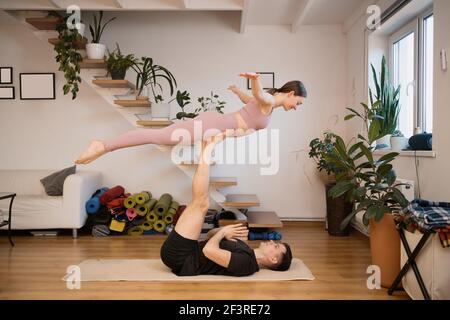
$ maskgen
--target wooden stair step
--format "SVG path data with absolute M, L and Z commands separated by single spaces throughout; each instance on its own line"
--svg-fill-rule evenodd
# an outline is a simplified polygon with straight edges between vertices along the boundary
M 76 42 L 76 46 L 80 49 L 85 49 L 88 40 L 85 37 L 82 41 L 78 41 Z M 59 43 L 60 39 L 58 38 L 52 38 L 48 39 L 48 41 L 50 44 L 55 45 Z
M 151 105 L 151 103 L 147 100 L 139 100 L 132 99 L 128 100 L 114 100 L 114 103 L 120 106 L 125 107 L 150 107 Z
M 83 68 L 87 69 L 100 68 L 105 69 L 106 67 L 106 61 L 103 59 L 86 59 L 88 58 L 81 60 L 80 67 Z
M 37 29 L 42 30 L 56 30 L 57 25 L 60 20 L 60 18 L 56 17 L 42 17 L 38 18 L 26 18 L 25 21 Z
M 220 188 L 232 186 L 236 186 L 237 184 L 237 178 L 235 177 L 211 177 L 210 180 L 210 185 L 217 188 Z
M 139 120 L 135 122 L 137 125 L 149 127 L 166 127 L 171 125 L 172 123 L 173 125 L 173 121 L 167 120 Z
M 283 224 L 275 212 L 251 211 L 247 212 L 247 220 L 245 221 L 234 219 L 221 219 L 218 223 L 220 227 L 232 224 L 236 224 L 241 223 L 249 228 L 282 228 Z
M 248 223 L 248 227 L 251 228 L 282 228 L 283 224 L 276 213 L 277 212 L 263 211 L 248 211 L 247 213 Z
M 103 88 L 131 88 L 134 86 L 127 80 L 123 80 L 103 79 L 94 79 L 93 81 L 92 79 L 92 83 Z
M 226 196 L 226 200 L 222 204 L 222 205 L 230 207 L 243 208 L 251 207 L 260 206 L 260 202 L 257 196 L 258 195 L 250 194 L 230 194 Z

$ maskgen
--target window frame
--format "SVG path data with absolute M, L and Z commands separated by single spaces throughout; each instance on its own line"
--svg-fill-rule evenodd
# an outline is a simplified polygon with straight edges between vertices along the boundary
M 424 23 L 426 19 L 434 14 L 433 7 L 429 7 L 403 25 L 390 35 L 388 40 L 389 50 L 389 69 L 391 74 L 394 75 L 394 44 L 401 40 L 413 32 L 415 33 L 414 48 L 415 65 L 414 70 L 415 79 L 413 87 L 414 89 L 414 124 L 413 122 L 414 131 L 419 127 L 423 132 L 426 127 L 426 111 L 425 82 L 426 77 L 425 48 L 426 50 L 424 33 L 425 29 Z M 434 67 L 434 58 L 433 56 L 433 65 Z M 433 74 L 435 68 L 433 67 Z

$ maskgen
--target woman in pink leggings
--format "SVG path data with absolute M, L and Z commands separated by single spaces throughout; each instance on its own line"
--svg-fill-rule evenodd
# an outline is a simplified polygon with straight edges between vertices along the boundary
M 293 81 L 289 82 L 279 89 L 272 89 L 266 92 L 262 89 L 259 79 L 259 74 L 251 73 L 241 73 L 240 76 L 251 80 L 253 97 L 248 96 L 235 86 L 230 86 L 229 90 L 237 94 L 245 106 L 237 112 L 225 114 L 220 114 L 214 111 L 202 113 L 194 119 L 178 122 L 161 129 L 138 129 L 130 131 L 111 139 L 105 141 L 97 140 L 92 140 L 88 148 L 74 163 L 79 164 L 88 164 L 105 153 L 123 148 L 147 144 L 171 145 L 184 144 L 192 144 L 197 141 L 207 139 L 213 136 L 226 133 L 227 137 L 233 131 L 247 132 L 267 128 L 274 108 L 283 107 L 285 111 L 296 110 L 299 105 L 303 104 L 307 96 L 306 89 L 301 81 Z

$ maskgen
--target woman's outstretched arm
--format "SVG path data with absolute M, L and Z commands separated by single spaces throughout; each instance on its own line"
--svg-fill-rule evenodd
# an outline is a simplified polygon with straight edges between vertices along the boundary
M 229 90 L 236 94 L 244 104 L 246 104 L 250 101 L 252 97 L 246 94 L 236 86 L 234 85 L 230 85 L 228 89 Z
M 275 102 L 274 97 L 270 94 L 266 92 L 263 90 L 259 80 L 260 75 L 256 73 L 242 73 L 239 75 L 250 80 L 252 84 L 252 93 L 253 95 L 263 107 L 265 107 L 270 106 L 270 107 L 274 106 Z

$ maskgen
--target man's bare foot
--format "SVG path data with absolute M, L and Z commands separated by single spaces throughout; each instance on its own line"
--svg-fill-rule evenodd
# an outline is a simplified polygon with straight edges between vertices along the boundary
M 89 146 L 85 152 L 74 162 L 77 164 L 87 164 L 93 161 L 107 152 L 105 146 L 103 142 L 99 140 L 92 140 Z

